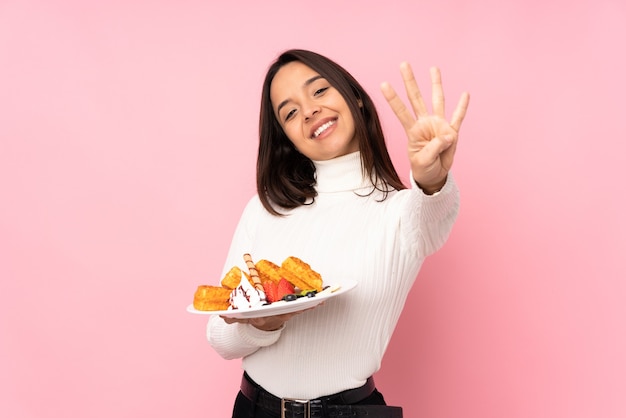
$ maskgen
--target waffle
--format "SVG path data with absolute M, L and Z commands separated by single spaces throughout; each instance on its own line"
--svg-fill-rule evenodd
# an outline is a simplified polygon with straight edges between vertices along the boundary
M 221 286 L 233 290 L 239 286 L 242 277 L 242 270 L 238 266 L 234 266 L 229 270 L 221 281 Z M 249 281 L 250 277 L 246 272 L 243 272 Z M 254 282 L 250 281 L 252 284 Z
M 311 290 L 322 291 L 322 279 L 320 274 L 311 269 L 310 265 L 296 257 L 291 256 L 285 259 L 282 264 L 280 270 L 280 274 L 286 279 L 301 290 Z
M 215 286 L 203 285 L 199 285 L 195 293 L 194 298 L 193 305 L 195 309 L 203 311 L 218 310 L 224 310 L 228 309 L 231 290 L 227 288 Z
M 262 282 L 271 281 L 278 283 L 282 277 L 280 273 L 280 267 L 274 263 L 267 260 L 263 259 L 256 262 L 256 269 Z

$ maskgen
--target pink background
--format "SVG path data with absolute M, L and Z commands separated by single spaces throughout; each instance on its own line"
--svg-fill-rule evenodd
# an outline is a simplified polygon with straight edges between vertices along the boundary
M 204 336 L 206 318 L 185 313 L 198 283 L 217 283 L 233 228 L 253 189 L 260 84 L 266 68 L 278 52 L 289 47 L 311 48 L 334 58 L 359 78 L 377 102 L 399 172 L 407 174 L 403 134 L 377 87 L 385 79 L 401 90 L 398 63 L 409 60 L 427 94 L 429 65 L 441 66 L 450 109 L 465 88 L 473 94 L 470 110 L 463 129 L 454 172 L 462 191 L 462 211 L 448 245 L 425 263 L 376 380 L 390 403 L 404 405 L 407 417 L 626 417 L 625 245 L 626 225 L 622 212 L 626 147 L 624 130 L 626 5 L 622 0 L 562 1 L 497 0 L 257 2 L 165 1 L 65 1 L 3 0 L 0 11 L 0 416 L 13 418 L 84 417 L 228 417 L 240 377 L 240 361 L 224 361 L 211 350 Z

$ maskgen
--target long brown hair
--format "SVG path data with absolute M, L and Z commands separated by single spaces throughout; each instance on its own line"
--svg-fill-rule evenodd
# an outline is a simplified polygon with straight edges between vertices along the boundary
M 281 215 L 275 206 L 288 209 L 312 203 L 317 195 L 315 188 L 315 166 L 311 160 L 299 152 L 285 134 L 274 113 L 270 95 L 271 84 L 278 71 L 287 63 L 298 61 L 306 65 L 326 79 L 344 98 L 352 114 L 355 125 L 355 134 L 359 140 L 362 169 L 378 189 L 384 192 L 383 200 L 389 191 L 405 189 L 393 165 L 388 152 L 378 114 L 370 97 L 352 75 L 334 61 L 314 52 L 298 49 L 293 49 L 284 52 L 272 63 L 267 72 L 262 89 L 259 124 L 259 144 L 257 164 L 257 189 L 259 197 L 266 210 L 275 215 Z

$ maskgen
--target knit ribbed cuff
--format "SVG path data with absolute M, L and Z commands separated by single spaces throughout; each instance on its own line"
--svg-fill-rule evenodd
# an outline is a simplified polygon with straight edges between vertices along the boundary
M 284 327 L 284 325 L 276 331 L 267 331 L 261 330 L 249 324 L 236 323 L 238 333 L 241 339 L 248 344 L 263 347 L 274 344 L 279 338 Z

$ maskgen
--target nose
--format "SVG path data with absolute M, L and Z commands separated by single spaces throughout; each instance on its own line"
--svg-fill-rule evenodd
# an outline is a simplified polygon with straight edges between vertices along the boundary
M 314 115 L 320 112 L 320 106 L 314 103 L 308 103 L 303 106 L 302 111 L 306 121 L 310 120 Z

